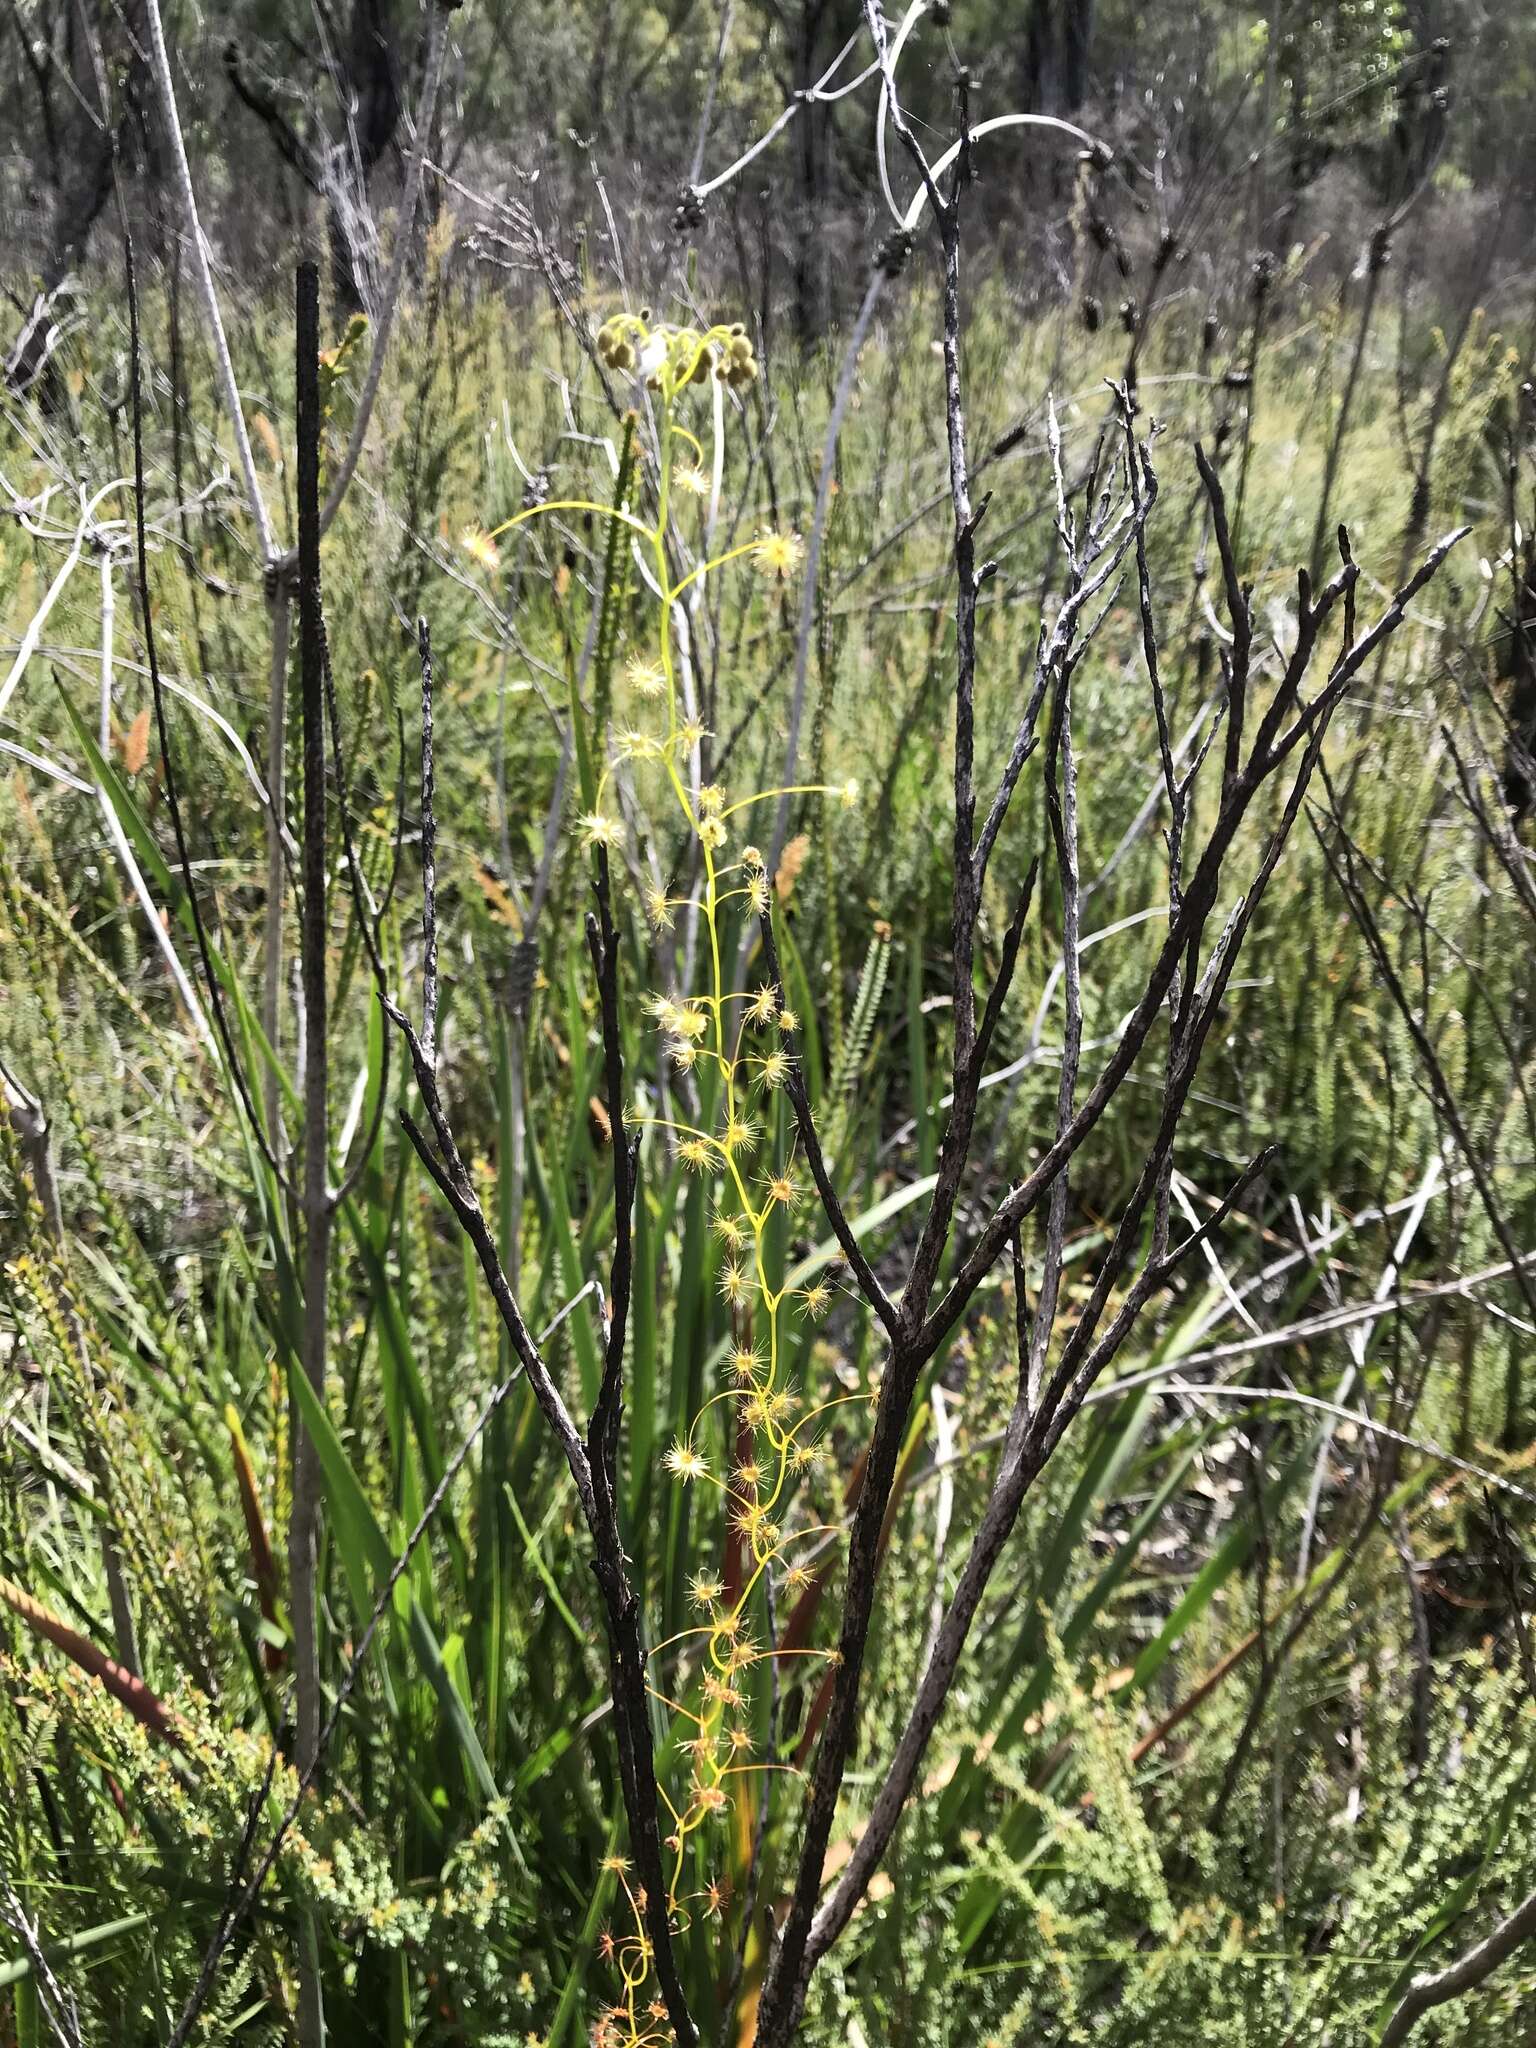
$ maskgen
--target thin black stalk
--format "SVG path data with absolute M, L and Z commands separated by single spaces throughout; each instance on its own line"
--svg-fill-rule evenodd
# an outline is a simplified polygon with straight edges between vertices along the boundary
M 305 260 L 296 270 L 295 329 L 300 683 L 303 783 L 301 946 L 301 985 L 305 1040 L 303 1088 L 303 1314 L 301 1368 L 317 1398 L 324 1399 L 328 1344 L 330 1250 L 333 1213 L 329 1187 L 327 957 L 328 945 L 326 744 L 319 518 L 320 396 L 319 276 L 315 263 Z M 296 1403 L 292 1409 L 293 1487 L 288 1549 L 295 1674 L 295 1762 L 302 1775 L 318 1759 L 322 1712 L 316 1574 L 320 1521 L 321 1473 L 318 1452 Z M 299 2031 L 303 2048 L 322 2048 L 325 2028 L 317 1955 L 318 1924 L 312 1917 L 300 1940 Z

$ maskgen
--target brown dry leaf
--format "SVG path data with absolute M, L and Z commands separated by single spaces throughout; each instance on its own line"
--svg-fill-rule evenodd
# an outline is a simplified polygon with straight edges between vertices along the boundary
M 605 1104 L 595 1095 L 591 1095 L 588 1106 L 594 1124 L 604 1144 L 612 1144 L 612 1124 Z
M 811 842 L 808 834 L 800 834 L 788 842 L 782 853 L 775 880 L 778 897 L 781 902 L 787 901 L 808 857 Z
M 506 886 L 488 865 L 481 863 L 475 867 L 475 879 L 482 892 L 491 915 L 520 937 L 522 932 L 522 920 Z
M 749 2048 L 749 2044 L 755 2039 L 757 2014 L 762 1992 L 762 1985 L 760 1981 L 745 1988 L 738 2008 L 738 2027 L 737 2040 L 738 2048 Z
M 547 1016 L 543 1021 L 543 1029 L 544 1035 L 562 1066 L 569 1066 L 571 1055 L 568 1047 Z
M 189 1749 L 188 1732 L 178 1714 L 146 1686 L 142 1680 L 45 1607 L 14 1582 L 0 1576 L 0 1603 L 14 1613 L 32 1632 L 55 1647 L 93 1678 L 149 1731 L 176 1748 Z
M 259 410 L 250 415 L 250 425 L 274 470 L 282 467 L 282 449 L 278 435 L 269 418 Z
M 136 776 L 144 767 L 148 752 L 150 714 L 147 706 L 141 709 L 121 742 L 121 749 L 124 768 L 128 776 Z
M 839 1839 L 830 1845 L 823 1863 L 822 1882 L 825 1887 L 841 1872 L 850 1859 L 860 1835 L 856 1834 Z M 879 1871 L 871 1879 L 865 1893 L 863 1902 L 877 1901 L 889 1896 L 892 1890 L 892 1881 L 884 1871 Z

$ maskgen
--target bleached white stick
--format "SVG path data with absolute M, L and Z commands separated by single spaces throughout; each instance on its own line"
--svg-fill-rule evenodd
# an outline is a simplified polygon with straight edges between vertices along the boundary
M 128 485 L 130 480 L 119 478 L 106 485 L 83 506 L 68 554 L 24 632 L 12 665 L 0 689 L 0 716 L 5 709 L 38 647 L 46 621 L 79 563 L 88 537 L 93 529 L 96 508 L 115 491 Z
M 219 307 L 207 243 L 202 228 L 176 101 L 159 0 L 145 0 L 151 63 L 171 150 L 174 177 L 193 263 L 194 276 L 237 451 L 237 456 L 264 563 L 273 563 L 280 553 L 258 479 L 229 347 Z
M 319 517 L 322 535 L 332 525 L 353 478 L 368 430 L 403 289 L 405 269 L 412 241 L 428 145 L 442 80 L 447 47 L 446 24 L 448 9 L 443 0 L 433 0 L 429 20 L 426 72 L 399 219 L 372 348 L 345 455 L 336 472 Z
M 115 808 L 105 787 L 98 784 L 94 791 L 115 850 L 127 874 L 163 958 L 202 1043 L 210 1050 L 216 1050 L 211 1030 L 191 982 L 177 954 L 165 922 L 147 886 Z M 109 576 L 104 574 L 100 676 L 100 717 L 103 730 L 108 728 L 113 682 L 115 607 L 109 585 Z

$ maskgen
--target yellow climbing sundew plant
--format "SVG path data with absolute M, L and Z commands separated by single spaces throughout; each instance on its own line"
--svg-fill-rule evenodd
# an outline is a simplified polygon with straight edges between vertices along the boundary
M 717 1282 L 734 1330 L 724 1381 L 661 1456 L 670 1480 L 719 1494 L 737 1570 L 694 1573 L 687 1589 L 699 1622 L 653 1648 L 685 1674 L 652 1694 L 688 1729 L 679 1783 L 657 1786 L 670 1824 L 668 1910 L 677 1929 L 725 1913 L 729 1888 L 720 1876 L 689 1888 L 689 1858 L 705 1831 L 729 1825 L 756 1775 L 794 1768 L 754 1755 L 749 1674 L 766 1660 L 837 1655 L 758 1639 L 749 1609 L 765 1590 L 801 1595 L 815 1582 L 802 1554 L 809 1540 L 836 1532 L 824 1522 L 787 1526 L 793 1486 L 816 1468 L 818 1432 L 829 1410 L 862 1395 L 809 1404 L 785 1374 L 785 1317 L 815 1324 L 831 1305 L 828 1285 L 774 1286 L 767 1236 L 776 1219 L 793 1216 L 808 1192 L 792 1160 L 770 1159 L 773 1099 L 790 1075 L 799 1021 L 770 980 L 732 987 L 721 923 L 728 910 L 756 921 L 769 911 L 774 887 L 762 851 L 745 835 L 756 805 L 787 796 L 822 795 L 855 804 L 858 784 L 800 784 L 736 795 L 702 778 L 699 753 L 707 735 L 688 702 L 677 627 L 682 600 L 722 567 L 749 558 L 768 580 L 783 581 L 799 571 L 805 551 L 794 531 L 767 531 L 691 567 L 678 568 L 673 492 L 718 506 L 724 409 L 716 393 L 708 447 L 680 416 L 696 389 L 744 390 L 758 374 L 752 343 L 740 325 L 698 329 L 652 321 L 649 311 L 610 318 L 596 336 L 602 362 L 650 393 L 655 519 L 650 523 L 627 505 L 568 498 L 534 505 L 482 537 L 486 549 L 511 528 L 551 513 L 582 513 L 617 523 L 635 551 L 654 606 L 655 644 L 631 650 L 622 670 L 626 704 L 587 783 L 576 831 L 587 848 L 618 852 L 629 842 L 628 816 L 680 816 L 696 849 L 695 881 L 678 895 L 656 882 L 643 890 L 645 919 L 659 935 L 683 915 L 699 919 L 704 988 L 648 995 L 645 1009 L 680 1077 L 709 1075 L 717 1085 L 697 1096 L 716 1105 L 708 1125 L 625 1107 L 624 1127 L 660 1132 L 684 1168 L 714 1182 L 712 1226 L 722 1251 Z M 647 1900 L 621 1857 L 604 1864 L 625 1899 L 629 1931 L 604 1933 L 601 1953 L 621 1982 L 592 2035 L 599 2048 L 642 2048 L 671 2039 L 645 1924 Z M 732 1455 L 724 1470 L 714 1470 L 700 1431 L 711 1409 L 726 1407 Z M 644 793 L 633 782 L 639 769 L 653 770 Z

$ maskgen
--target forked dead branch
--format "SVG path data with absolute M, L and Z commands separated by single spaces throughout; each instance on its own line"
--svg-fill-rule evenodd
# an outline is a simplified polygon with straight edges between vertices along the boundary
M 1225 747 L 1217 764 L 1210 737 L 1180 776 L 1172 760 L 1144 535 L 1159 495 L 1151 448 L 1125 389 L 1110 392 L 1098 461 L 1083 503 L 1074 504 L 1057 455 L 1053 481 L 1065 583 L 1052 616 L 1041 621 L 1033 680 L 980 832 L 976 832 L 974 600 L 991 567 L 976 560 L 964 430 L 957 194 L 936 210 L 947 273 L 946 376 L 958 589 L 951 962 L 955 1013 L 950 1105 L 933 1193 L 906 1270 L 880 1272 L 851 1226 L 800 1075 L 798 1033 L 780 963 L 777 896 L 750 846 L 733 870 L 756 918 L 765 980 L 756 993 L 714 987 L 658 1005 L 684 1075 L 714 1063 L 728 1096 L 755 1063 L 790 1100 L 806 1164 L 850 1277 L 886 1335 L 885 1357 L 850 1525 L 828 1707 L 812 1759 L 795 1878 L 758 2011 L 757 2041 L 776 2048 L 796 2037 L 812 1972 L 846 1926 L 884 1855 L 954 1681 L 970 1629 L 1028 1492 L 1154 1295 L 1240 1205 L 1270 1156 L 1255 1156 L 1205 1222 L 1174 1239 L 1169 1195 L 1181 1121 L 1245 939 L 1317 775 L 1329 724 L 1362 668 L 1389 640 L 1459 535 L 1447 535 L 1367 625 L 1357 617 L 1358 568 L 1342 531 L 1339 570 L 1319 592 L 1299 573 L 1290 652 L 1276 684 L 1253 672 L 1254 618 L 1232 556 L 1221 478 L 1196 452 L 1232 621 L 1223 674 Z M 431 996 L 419 1031 L 391 999 L 426 1108 L 427 1130 L 406 1120 L 412 1141 L 472 1244 L 508 1335 L 573 1476 L 609 1625 L 609 1669 L 634 1869 L 635 1937 L 619 1950 L 624 1989 L 607 2022 L 612 2042 L 654 2040 L 661 2016 L 682 2041 L 698 2039 L 672 1952 L 688 1903 L 662 1856 L 709 1797 L 716 1736 L 704 1706 L 689 1793 L 659 1790 L 649 1714 L 648 1636 L 626 1566 L 619 1508 L 626 1328 L 632 1283 L 630 1217 L 647 1116 L 621 1063 L 619 959 L 609 854 L 624 836 L 602 793 L 638 762 L 660 763 L 695 839 L 706 926 L 714 932 L 737 805 L 686 780 L 693 736 L 671 693 L 667 622 L 675 596 L 664 522 L 651 527 L 617 503 L 607 514 L 657 554 L 667 730 L 652 741 L 625 734 L 588 786 L 595 908 L 589 922 L 613 1140 L 615 1238 L 606 1293 L 602 1391 L 585 1429 L 573 1417 L 521 1314 L 438 1088 Z M 821 1877 L 860 1723 L 860 1680 L 871 1632 L 879 1626 L 885 1528 L 900 1450 L 924 1370 L 1002 1258 L 1013 1257 L 1018 1295 L 1016 1394 L 988 1496 L 870 1811 L 830 1892 Z M 1073 739 L 1073 682 L 1130 561 L 1134 560 L 1145 669 L 1163 760 L 1170 914 L 1167 933 L 1120 1035 L 1091 1083 L 1081 1074 L 1082 998 L 1077 976 L 1079 762 Z M 984 887 L 1025 766 L 1039 755 L 1062 922 L 1066 1032 L 1054 1127 L 1041 1155 L 980 1226 L 962 1225 L 980 1082 L 1037 886 L 1032 865 L 987 974 L 977 957 Z M 1160 1067 L 1157 1134 L 1063 1341 L 1058 1303 L 1072 1159 L 1134 1074 Z M 660 336 L 647 329 L 635 357 L 660 380 L 658 475 L 671 475 L 671 406 L 701 361 L 727 362 L 730 334 Z M 741 1243 L 770 1204 L 748 1194 L 738 1161 L 750 1148 L 749 1111 L 729 1108 L 717 1129 L 669 1121 L 682 1157 L 740 1191 Z M 785 1576 L 782 1533 L 765 1520 L 773 1476 L 756 1465 L 731 1483 L 762 1571 Z M 725 1612 L 720 1587 L 705 1590 L 710 1647 L 733 1646 L 700 1700 L 732 1698 L 734 1674 L 775 1644 L 741 1657 L 741 1615 Z M 770 1436 L 776 1382 L 745 1347 L 739 1390 Z M 740 1305 L 774 1326 L 781 1304 L 769 1284 L 742 1268 Z M 1220 788 L 1204 838 L 1191 833 L 1192 798 L 1207 763 Z M 779 1049 L 761 1057 L 742 1050 L 747 1021 L 774 1024 Z M 423 717 L 423 827 L 432 836 L 431 716 Z M 1027 1300 L 1021 1238 L 1033 1226 L 1040 1282 Z M 688 1441 L 670 1461 L 679 1480 L 708 1474 Z M 424 957 L 434 958 L 437 910 L 430 881 L 424 911 Z

